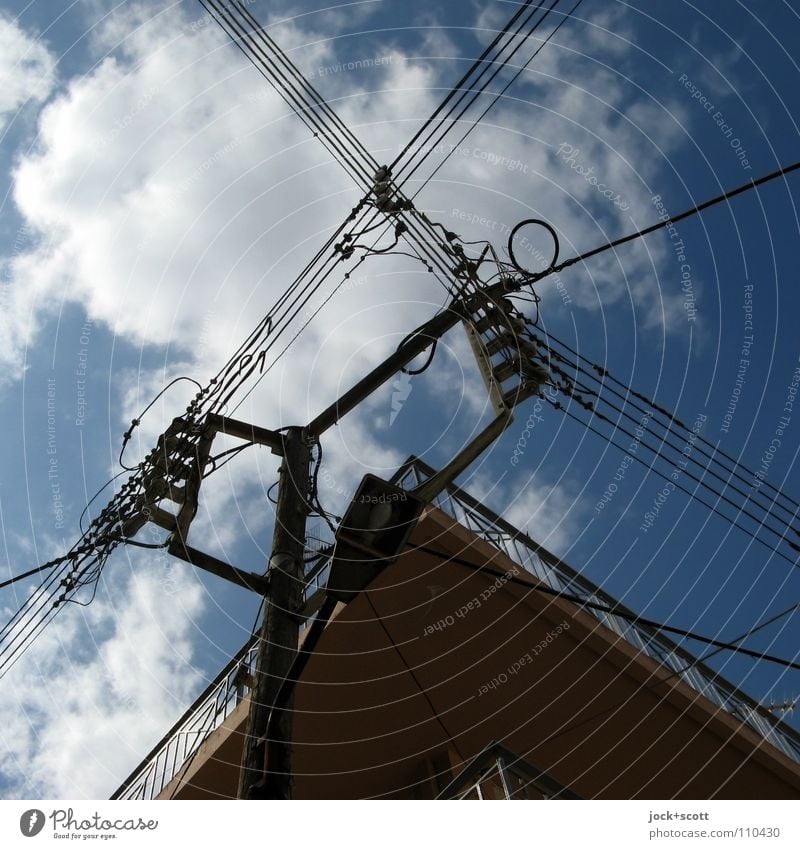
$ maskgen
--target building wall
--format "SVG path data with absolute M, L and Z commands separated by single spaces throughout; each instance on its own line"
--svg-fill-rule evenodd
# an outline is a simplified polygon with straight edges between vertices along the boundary
M 500 742 L 584 798 L 800 798 L 800 769 L 773 746 L 577 606 L 536 591 L 536 579 L 440 511 L 431 509 L 424 515 L 411 538 L 411 547 L 426 545 L 475 564 L 451 563 L 418 551 L 405 553 L 349 604 L 340 607 L 323 634 L 295 692 L 294 791 L 296 798 L 432 798 L 460 768 L 492 741 Z M 162 794 L 179 798 L 234 797 L 247 706 L 246 702 L 212 735 L 190 765 Z

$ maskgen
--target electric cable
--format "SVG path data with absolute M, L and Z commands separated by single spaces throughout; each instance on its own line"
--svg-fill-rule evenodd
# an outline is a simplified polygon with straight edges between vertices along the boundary
M 147 405 L 138 417 L 134 418 L 129 429 L 123 436 L 123 441 L 118 461 L 120 466 L 126 471 L 131 472 L 137 471 L 137 467 L 127 467 L 123 462 L 123 455 L 126 447 L 132 436 L 133 432 L 140 424 L 141 420 L 164 393 L 175 384 L 181 381 L 188 381 L 194 384 L 198 389 L 202 390 L 202 387 L 198 381 L 185 375 L 174 379 L 161 389 L 151 401 Z M 117 478 L 117 474 L 109 483 Z
M 609 605 L 591 601 L 580 596 L 550 587 L 544 584 L 531 585 L 517 577 L 504 572 L 502 574 L 508 582 L 523 585 L 532 591 L 550 595 L 586 608 L 613 615 L 637 625 L 641 625 L 647 628 L 688 639 L 759 660 L 763 660 L 786 668 L 800 670 L 800 662 L 783 658 L 741 646 L 733 642 L 725 641 L 699 634 L 693 631 L 653 620 L 640 616 L 619 605 Z M 437 557 L 444 562 L 450 562 L 491 573 L 498 572 L 488 566 L 479 566 L 465 559 L 439 551 L 428 546 L 415 546 L 414 550 Z
M 690 428 L 673 414 L 642 393 L 635 390 L 616 377 L 606 369 L 581 355 L 566 343 L 548 332 L 546 338 L 588 365 L 589 369 L 600 375 L 594 379 L 605 386 L 606 379 L 620 387 L 625 393 L 637 399 L 655 412 L 663 416 L 687 433 L 691 432 Z M 744 483 L 750 485 L 756 478 L 756 473 L 721 448 L 718 443 L 713 443 L 701 434 L 696 434 L 698 441 L 711 450 L 711 454 L 699 449 L 705 456 L 716 460 L 721 467 Z M 761 489 L 769 489 L 775 496 L 763 496 L 794 517 L 800 509 L 800 502 L 764 479 Z M 715 455 L 720 455 L 733 465 L 727 466 L 717 459 Z M 610 387 L 610 391 L 618 397 L 624 397 L 619 392 Z M 778 502 L 779 496 L 791 506 L 787 507 Z M 634 407 L 644 413 L 644 409 L 634 404 Z M 530 334 L 535 342 L 538 338 L 534 334 Z M 745 477 L 742 472 L 746 473 L 750 477 Z
M 736 527 L 752 540 L 768 550 L 773 555 L 783 560 L 794 568 L 800 568 L 800 564 L 772 546 L 760 537 L 755 535 L 748 529 L 732 520 L 712 505 L 706 502 L 695 493 L 687 489 L 679 482 L 671 481 L 670 477 L 646 462 L 637 455 L 631 455 L 634 460 L 665 481 L 672 482 L 677 490 L 681 491 L 699 503 L 714 514 Z M 560 402 L 550 400 L 545 394 L 543 399 L 556 409 L 561 411 L 569 418 L 607 442 L 625 453 L 624 447 L 588 423 L 579 418 Z
M 590 258 L 667 227 L 716 205 L 778 178 L 787 176 L 800 168 L 800 161 L 779 169 L 757 179 L 751 180 L 718 196 L 690 208 L 677 215 L 658 222 L 645 228 L 609 242 L 565 261 L 540 274 L 533 275 L 533 279 L 537 281 L 551 274 L 558 273 L 565 269 Z
M 460 146 L 494 106 L 505 94 L 508 89 L 529 66 L 530 64 L 539 54 L 566 21 L 571 18 L 584 0 L 578 0 L 571 9 L 564 15 L 562 19 L 527 61 L 507 83 L 461 137 L 426 179 L 426 183 L 436 175 Z M 415 199 L 425 184 L 412 195 L 412 199 Z M 406 178 L 410 177 L 417 169 L 416 167 Z M 548 13 L 553 9 L 552 5 Z
M 771 497 L 760 487 L 752 494 L 744 492 L 729 481 L 733 477 L 750 486 L 757 476 L 743 464 L 721 451 L 717 451 L 718 446 L 691 430 L 676 416 L 641 393 L 624 384 L 606 369 L 590 361 L 549 332 L 547 341 L 528 331 L 527 336 L 539 346 L 553 352 L 552 342 L 566 350 L 577 359 L 573 363 L 562 354 L 557 354 L 558 358 L 600 386 L 602 391 L 607 391 L 656 424 L 665 431 L 665 436 L 673 435 L 684 441 L 691 436 L 698 443 L 697 452 L 708 459 L 707 469 L 713 463 L 728 476 L 725 483 L 762 509 L 766 509 L 782 522 L 787 521 L 773 512 L 773 508 L 781 509 L 793 519 L 797 518 L 800 505 L 790 496 L 776 487 L 770 487 L 777 494 Z M 778 501 L 778 495 L 796 506 L 793 510 Z M 733 465 L 728 466 L 717 459 L 716 454 L 726 457 Z M 621 387 L 625 394 L 608 385 L 608 381 Z M 755 499 L 761 496 L 767 503 L 766 507 Z M 659 419 L 659 414 L 667 419 L 666 423 Z M 585 363 L 589 366 L 585 369 L 580 363 Z M 745 477 L 743 472 L 749 473 L 750 478 Z M 645 407 L 636 402 L 641 401 Z M 712 472 L 715 477 L 720 476 Z
M 638 444 L 653 453 L 654 457 L 669 463 L 674 462 L 662 452 L 664 445 L 677 454 L 679 464 L 684 457 L 686 466 L 680 466 L 680 472 L 716 497 L 737 510 L 737 515 L 744 515 L 757 523 L 759 527 L 769 531 L 800 554 L 800 547 L 786 538 L 786 534 L 795 529 L 767 510 L 764 518 L 760 518 L 725 494 L 726 486 L 746 496 L 743 492 L 723 479 L 718 474 L 678 447 L 662 439 L 660 447 L 654 447 L 646 440 L 646 432 L 640 437 L 620 424 L 619 419 L 614 421 L 596 408 L 601 401 L 600 395 L 593 393 L 581 384 L 570 382 L 558 387 L 566 394 L 576 399 L 586 409 L 584 395 L 591 394 L 598 399 L 598 403 L 592 405 L 591 413 L 598 418 L 610 424 L 618 431 L 634 440 L 638 439 Z M 622 417 L 629 419 L 632 423 L 637 424 L 637 418 L 607 400 L 602 401 Z M 719 479 L 724 485 L 721 492 L 705 479 L 707 474 Z M 552 373 L 560 375 L 569 381 L 570 377 L 560 368 L 551 364 L 550 369 Z M 775 528 L 766 521 L 769 516 L 785 525 L 783 530 Z M 699 478 L 688 467 L 693 464 L 698 467 L 702 474 Z M 580 394 L 574 392 L 576 388 L 580 390 Z M 750 502 L 760 507 L 756 502 Z
M 434 121 L 442 110 L 446 108 L 451 100 L 456 94 L 467 82 L 474 72 L 482 66 L 491 52 L 497 47 L 498 43 L 530 5 L 533 0 L 524 0 L 517 11 L 475 61 L 450 91 L 424 125 L 416 132 L 391 164 L 390 169 L 393 170 L 396 166 L 409 152 L 424 132 L 428 125 Z

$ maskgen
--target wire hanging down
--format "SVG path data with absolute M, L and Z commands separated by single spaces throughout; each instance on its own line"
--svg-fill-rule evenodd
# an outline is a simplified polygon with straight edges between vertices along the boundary
M 564 400 L 557 400 L 551 392 L 538 394 L 546 403 L 620 450 L 634 461 L 691 498 L 785 561 L 800 568 L 796 558 L 780 550 L 781 544 L 800 554 L 800 546 L 790 538 L 800 534 L 800 507 L 794 499 L 773 487 L 773 496 L 762 490 L 748 491 L 741 486 L 747 480 L 748 470 L 726 454 L 724 462 L 718 457 L 714 446 L 661 406 L 627 386 L 606 369 L 588 360 L 551 334 L 541 335 L 529 319 L 516 308 L 510 307 L 509 316 L 516 324 L 520 348 L 515 367 L 522 377 L 526 361 L 537 364 L 550 376 L 548 383 Z M 703 491 L 714 498 L 712 504 L 700 496 Z M 626 449 L 631 443 L 638 447 L 632 453 Z M 756 480 L 750 471 L 750 486 Z M 689 488 L 688 480 L 696 484 L 694 489 Z M 652 459 L 645 460 L 639 449 Z

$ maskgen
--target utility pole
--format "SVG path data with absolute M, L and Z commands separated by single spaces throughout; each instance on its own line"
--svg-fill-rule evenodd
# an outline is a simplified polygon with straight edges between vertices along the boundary
M 277 695 L 297 653 L 300 627 L 299 613 L 302 607 L 304 587 L 304 559 L 306 523 L 309 514 L 311 446 L 306 429 L 299 427 L 289 427 L 283 438 L 283 460 L 280 471 L 272 550 L 267 570 L 268 589 L 261 629 L 254 685 L 251 689 L 249 714 L 243 752 L 238 795 L 240 799 L 268 798 L 289 799 L 291 794 L 291 706 L 283 714 L 283 719 L 272 732 L 278 739 L 281 762 L 266 764 L 266 734 L 269 716 Z

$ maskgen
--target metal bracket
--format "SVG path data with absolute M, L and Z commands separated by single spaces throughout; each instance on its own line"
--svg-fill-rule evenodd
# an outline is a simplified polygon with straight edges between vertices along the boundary
M 480 455 L 513 421 L 513 415 L 511 409 L 506 409 L 483 430 L 483 431 L 448 463 L 445 467 L 410 492 L 424 502 L 430 502 L 440 493 Z
M 269 582 L 264 576 L 241 570 L 217 558 L 186 545 L 177 535 L 173 533 L 167 549 L 169 553 L 192 565 L 225 579 L 241 587 L 252 591 L 263 596 L 269 595 Z
M 270 447 L 274 455 L 283 456 L 284 452 L 283 438 L 280 433 L 227 417 L 211 413 L 206 418 L 206 423 L 215 433 L 220 432 L 227 435 Z

